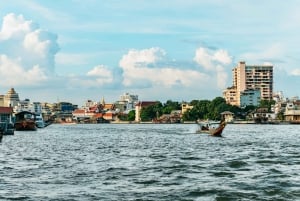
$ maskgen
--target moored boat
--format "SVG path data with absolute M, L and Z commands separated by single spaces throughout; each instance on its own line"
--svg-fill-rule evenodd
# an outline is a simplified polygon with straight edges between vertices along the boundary
M 3 134 L 3 132 L 1 128 L 0 130 L 0 142 L 2 142 Z
M 42 114 L 37 114 L 35 117 L 35 121 L 37 129 L 38 128 L 44 128 L 46 125 L 42 116 Z
M 7 122 L 0 122 L 0 129 L 3 135 L 14 135 L 14 129 L 15 131 L 14 125 L 13 123 Z
M 15 123 L 15 130 L 20 131 L 24 131 L 29 130 L 33 131 L 37 129 L 35 119 L 35 114 L 28 111 L 23 111 L 16 114 L 15 115 L 16 118 Z
M 204 133 L 208 134 L 212 136 L 221 137 L 222 135 L 222 133 L 226 125 L 226 122 L 223 120 L 222 119 L 219 123 L 215 122 L 208 122 L 210 121 L 204 122 L 198 122 L 199 129 L 195 132 L 198 133 Z

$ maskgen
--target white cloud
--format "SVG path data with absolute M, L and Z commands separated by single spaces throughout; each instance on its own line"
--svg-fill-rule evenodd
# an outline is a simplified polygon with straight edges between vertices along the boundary
M 118 86 L 120 81 L 119 81 L 115 78 L 118 76 L 115 76 L 113 71 L 111 70 L 106 66 L 102 65 L 97 65 L 99 66 L 96 66 L 85 74 L 86 75 L 70 75 L 65 77 L 66 87 L 71 88 L 84 89 L 82 90 L 101 87 L 102 90 L 113 88 L 117 85 L 115 82 L 118 82 Z
M 223 67 L 220 65 L 219 64 L 216 68 L 216 72 L 217 84 L 218 88 L 223 89 L 227 88 L 226 87 L 228 76 L 228 75 L 225 70 L 224 67 Z
M 2 27 L 0 33 L 0 40 L 7 40 L 10 38 L 17 37 L 21 37 L 25 34 L 36 28 L 36 25 L 31 21 L 26 21 L 22 15 L 18 15 L 18 16 L 12 13 L 9 14 L 8 14 L 3 18 L 3 22 Z
M 56 40 L 56 36 L 50 33 L 38 29 L 28 33 L 25 37 L 24 40 L 23 44 L 25 49 L 30 52 L 34 53 L 43 58 L 47 57 L 50 54 L 55 54 L 58 49 L 56 48 L 58 48 L 54 43 L 53 45 L 52 41 Z
M 228 77 L 227 73 L 225 70 L 224 65 L 228 65 L 232 63 L 232 58 L 226 50 L 222 50 L 222 49 L 214 51 L 201 47 L 197 49 L 195 54 L 194 61 L 204 68 L 206 70 L 214 74 L 213 78 L 214 78 L 218 88 L 221 89 L 227 88 L 226 87 Z
M 269 62 L 264 62 L 263 65 L 269 66 L 273 66 L 273 63 Z
M 105 77 L 111 77 L 112 73 L 111 75 L 111 71 L 108 70 L 106 66 L 102 65 L 101 65 L 94 67 L 94 68 L 86 74 L 89 76 Z
M 35 24 L 31 21 L 25 20 L 23 16 L 10 13 L 4 17 L 0 33 L 0 56 L 1 60 L 0 65 L 0 81 L 6 86 L 24 86 L 37 85 L 37 83 L 45 81 L 54 71 L 55 62 L 54 59 L 55 55 L 59 49 L 57 42 L 57 36 L 47 31 L 40 29 L 37 24 Z
M 230 55 L 229 55 L 227 51 L 221 49 L 221 50 L 216 51 L 213 56 L 213 60 L 220 62 L 222 64 L 226 64 L 224 65 L 230 64 L 232 63 L 232 59 Z
M 167 53 L 163 50 L 157 47 L 152 47 L 154 48 L 139 50 L 129 50 L 129 52 L 125 55 L 124 55 L 119 63 L 120 66 L 124 69 L 131 69 L 139 67 L 143 67 L 148 64 L 157 62 L 163 59 L 163 58 L 166 54 Z
M 195 54 L 194 61 L 200 65 L 207 70 L 211 71 L 215 71 L 216 69 L 217 64 L 219 64 L 226 65 L 231 64 L 232 60 L 231 56 L 229 55 L 227 51 L 221 49 L 214 52 L 214 51 L 201 47 L 197 49 Z
M 195 54 L 194 61 L 195 61 L 199 64 L 203 66 L 205 69 L 209 70 L 213 70 L 214 68 L 212 61 L 212 55 L 211 55 L 207 52 L 205 48 L 198 48 L 196 51 L 196 56 Z
M 295 69 L 291 71 L 291 75 L 298 76 L 300 76 L 300 69 Z
M 201 82 L 206 82 L 208 79 L 210 77 L 196 70 L 190 70 L 178 69 L 167 66 L 163 64 L 159 64 L 159 61 L 163 61 L 166 54 L 165 51 L 159 48 L 149 48 L 151 49 L 135 50 L 131 50 L 125 55 L 124 55 L 119 63 L 121 68 L 123 69 L 123 83 L 125 86 L 138 87 L 137 85 L 141 85 L 143 87 L 147 86 L 160 87 L 165 87 L 169 88 L 175 86 L 179 86 L 188 87 L 192 86 L 197 85 Z M 149 67 L 149 64 L 157 65 L 157 68 Z
M 104 65 L 101 65 L 94 67 L 92 70 L 87 73 L 87 76 L 96 78 L 95 82 L 97 82 L 93 84 L 95 84 L 100 85 L 112 83 L 113 81 L 113 75 L 111 71 L 105 66 Z
M 39 84 L 39 82 L 46 81 L 47 77 L 41 68 L 37 65 L 27 70 L 26 70 L 20 66 L 19 60 L 15 61 L 10 59 L 6 56 L 4 55 L 0 55 L 0 84 L 3 86 L 9 87 L 14 86 L 35 86 Z
M 265 44 L 261 47 L 257 47 L 260 49 L 256 50 L 252 50 L 251 52 L 242 54 L 243 55 L 239 56 L 247 61 L 258 62 L 262 60 L 263 60 L 267 62 L 274 60 L 278 60 L 278 58 L 282 58 L 282 55 L 284 55 L 285 49 L 284 45 L 280 43 L 276 43 L 269 45 Z

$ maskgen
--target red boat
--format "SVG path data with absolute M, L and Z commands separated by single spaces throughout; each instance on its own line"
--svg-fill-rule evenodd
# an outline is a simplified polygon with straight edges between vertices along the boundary
M 37 129 L 35 121 L 35 114 L 28 111 L 23 111 L 16 114 L 15 115 L 16 118 L 15 123 L 15 130 L 20 131 L 25 131 L 29 130 L 34 131 Z

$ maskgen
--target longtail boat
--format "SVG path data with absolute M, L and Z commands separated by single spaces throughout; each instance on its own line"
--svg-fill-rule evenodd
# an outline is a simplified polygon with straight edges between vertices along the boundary
M 195 132 L 198 133 L 204 133 L 208 134 L 212 136 L 221 137 L 222 135 L 222 133 L 226 125 L 226 124 L 225 120 L 220 120 L 222 121 L 218 123 L 216 122 L 208 122 L 210 121 L 202 122 L 198 122 L 199 129 Z

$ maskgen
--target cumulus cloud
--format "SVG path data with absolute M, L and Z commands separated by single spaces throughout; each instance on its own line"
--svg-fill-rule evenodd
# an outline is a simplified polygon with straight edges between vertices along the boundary
M 30 32 L 30 31 L 38 28 L 36 24 L 35 24 L 31 21 L 26 21 L 22 15 L 20 15 L 18 16 L 13 13 L 9 13 L 11 14 L 8 14 L 4 17 L 0 34 L 0 40 L 7 40 L 11 38 L 21 37 L 22 38 L 25 34 Z
M 119 63 L 119 64 L 123 71 L 123 85 L 129 87 L 151 87 L 149 86 L 155 87 L 160 86 L 169 88 L 175 86 L 182 86 L 186 87 L 195 85 L 208 80 L 208 76 L 198 71 L 194 70 L 173 68 L 172 66 L 167 66 L 164 62 L 160 62 L 165 59 L 166 53 L 163 49 L 159 48 L 148 48 L 150 49 L 136 50 L 130 50 L 127 54 L 123 56 Z M 155 66 L 155 68 L 152 67 Z
M 250 61 L 257 62 L 265 61 L 266 62 L 278 61 L 278 58 L 281 58 L 284 53 L 286 50 L 285 46 L 283 44 L 279 43 L 273 43 L 275 44 L 266 45 L 258 50 L 245 53 L 240 56 L 240 57 Z
M 232 58 L 226 50 L 222 50 L 222 49 L 214 51 L 206 48 L 201 47 L 197 49 L 195 54 L 194 61 L 201 66 L 206 70 L 215 74 L 215 76 L 217 83 L 218 88 L 222 89 L 226 87 L 228 76 L 224 67 L 224 65 L 228 65 L 232 63 Z
M 295 69 L 291 71 L 291 75 L 298 76 L 300 76 L 300 69 Z
M 223 89 L 225 88 L 227 83 L 228 75 L 223 66 L 219 65 L 216 68 L 216 73 L 217 71 L 216 75 L 217 79 L 217 84 L 218 88 Z
M 101 85 L 111 83 L 113 82 L 113 75 L 111 71 L 105 66 L 104 65 L 101 65 L 94 67 L 92 70 L 87 73 L 87 76 L 94 77 L 96 82 L 96 83 L 93 84 Z
M 126 70 L 133 69 L 140 67 L 144 67 L 148 65 L 148 64 L 152 64 L 162 60 L 165 57 L 166 53 L 163 49 L 156 47 L 140 50 L 131 49 L 127 54 L 123 56 L 119 64 L 122 68 Z
M 36 65 L 31 68 L 27 70 L 23 69 L 18 59 L 17 61 L 9 59 L 6 55 L 0 55 L 0 71 L 1 75 L 0 84 L 3 86 L 15 86 L 21 84 L 24 86 L 28 86 L 37 85 L 39 82 L 47 80 L 47 77 L 41 68 L 37 65 Z
M 269 66 L 273 66 L 273 63 L 269 62 L 264 62 L 263 65 Z
M 215 71 L 217 66 L 217 64 L 221 64 L 226 65 L 230 64 L 232 62 L 232 58 L 231 57 L 228 53 L 227 51 L 221 49 L 221 50 L 214 51 L 201 47 L 197 49 L 195 54 L 194 61 L 200 65 L 207 70 L 211 70 Z
M 11 13 L 4 16 L 0 32 L 0 59 L 1 57 L 0 66 L 0 82 L 5 86 L 31 85 L 47 80 L 48 76 L 54 73 L 55 61 L 55 54 L 58 52 L 59 48 L 56 35 L 47 31 L 40 29 L 38 25 L 30 20 L 26 20 L 22 15 L 18 15 Z

